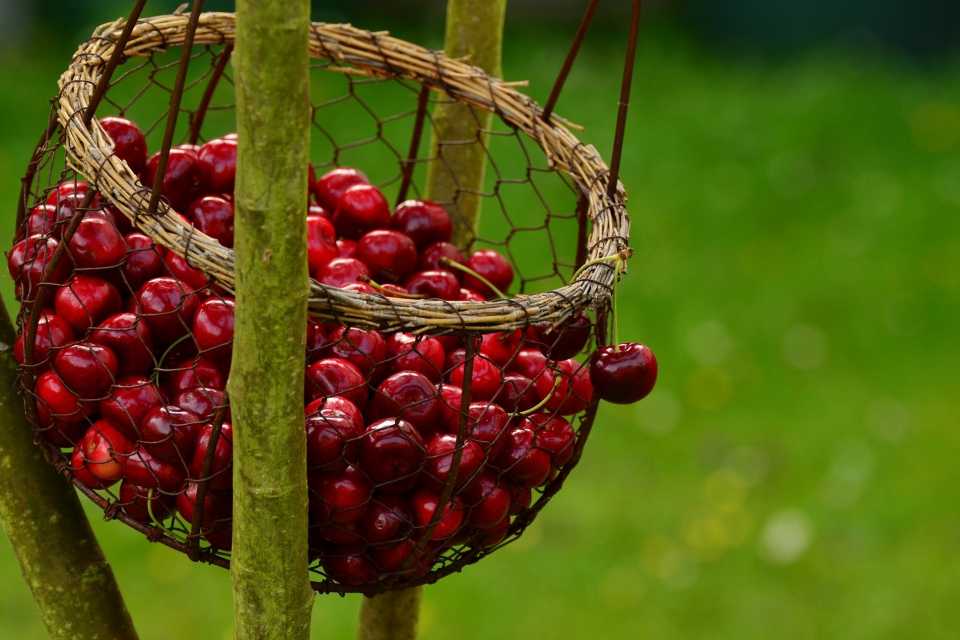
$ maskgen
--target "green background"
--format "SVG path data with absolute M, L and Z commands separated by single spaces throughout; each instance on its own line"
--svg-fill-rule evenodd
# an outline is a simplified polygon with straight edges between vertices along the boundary
M 956 495 L 960 446 L 960 89 L 960 63 L 951 59 L 920 64 L 882 51 L 851 48 L 841 39 L 775 59 L 708 51 L 670 23 L 644 25 L 621 175 L 630 195 L 635 253 L 620 291 L 620 336 L 651 345 L 662 369 L 656 392 L 636 407 L 603 406 L 584 458 L 565 487 L 521 540 L 427 590 L 421 627 L 424 640 L 447 638 L 952 638 L 960 627 L 960 518 Z M 229 573 L 187 559 L 89 511 L 142 638 L 230 638 L 232 618 Z M 47 105 L 76 40 L 50 38 L 0 49 L 0 236 L 11 238 L 19 177 L 48 114 Z M 557 111 L 587 128 L 580 137 L 610 155 L 625 25 L 600 25 L 587 41 Z M 506 34 L 505 77 L 530 80 L 529 94 L 544 100 L 572 30 L 514 28 Z M 0 638 L 44 638 L 44 631 L 8 544 L 0 545 Z M 321 596 L 314 610 L 315 638 L 351 638 L 360 598 Z M 438 47 L 439 30 L 404 32 L 399 34 Z M 538 242 L 519 245 L 530 260 L 547 258 Z M 487 208 L 484 230 L 498 232 L 496 209 Z M 1 288 L 12 306 L 11 281 L 4 273 Z

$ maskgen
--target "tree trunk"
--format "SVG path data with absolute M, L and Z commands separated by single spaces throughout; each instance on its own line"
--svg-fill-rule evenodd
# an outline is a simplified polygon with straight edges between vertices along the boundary
M 137 635 L 111 569 L 94 536 L 75 491 L 46 460 L 41 449 L 34 444 L 34 430 L 24 416 L 21 398 L 18 394 L 17 366 L 12 348 L 16 335 L 2 300 L 0 299 L 0 447 L 0 522 L 18 560 L 23 575 L 40 610 L 41 617 L 51 638 L 88 639 L 96 638 L 135 639 Z
M 490 129 L 493 114 L 477 111 L 458 103 L 441 103 L 434 111 L 430 155 L 439 158 L 429 164 L 425 194 L 427 199 L 454 203 L 447 206 L 453 223 L 452 242 L 465 252 L 475 237 L 481 211 L 482 199 L 471 192 L 482 192 L 486 165 L 485 147 L 487 136 L 480 134 L 479 129 Z M 500 77 L 503 31 L 506 0 L 448 0 L 445 39 L 445 53 L 451 57 L 469 56 L 470 63 L 481 68 L 493 77 Z M 406 590 L 386 593 L 372 598 L 363 598 L 357 640 L 412 640 L 416 637 L 423 586 Z M 476 141 L 472 144 L 448 144 L 443 142 Z
M 309 0 L 238 0 L 236 49 L 233 57 L 237 100 L 238 158 L 236 189 L 236 323 L 229 388 L 234 424 L 234 502 L 232 572 L 236 637 L 240 639 L 308 639 L 313 599 L 308 573 L 306 449 L 303 409 L 305 342 L 309 283 L 306 252 L 306 213 L 309 152 Z
M 462 248 L 468 247 L 475 237 L 483 199 L 474 194 L 483 191 L 485 173 L 487 136 L 478 131 L 490 129 L 493 113 L 474 111 L 468 106 L 458 103 L 443 103 L 436 106 L 433 116 L 434 127 L 430 149 L 430 157 L 438 157 L 428 167 L 426 198 L 446 203 L 454 224 L 452 242 Z M 468 63 L 481 68 L 493 77 L 500 77 L 503 29 L 506 0 L 449 0 L 447 11 L 445 53 L 451 57 L 469 56 Z

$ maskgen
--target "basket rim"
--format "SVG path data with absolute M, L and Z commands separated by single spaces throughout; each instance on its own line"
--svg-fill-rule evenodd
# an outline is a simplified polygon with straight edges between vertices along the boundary
M 553 170 L 565 173 L 588 202 L 587 215 L 592 224 L 587 245 L 587 262 L 627 253 L 630 224 L 623 184 L 619 181 L 613 198 L 607 195 L 606 178 L 610 171 L 596 149 L 579 141 L 562 118 L 553 114 L 545 122 L 542 107 L 511 84 L 490 76 L 477 67 L 383 33 L 357 29 L 351 25 L 313 22 L 310 28 L 309 56 L 351 65 L 360 76 L 408 79 L 483 111 L 491 112 L 539 144 Z M 68 162 L 112 202 L 138 229 L 206 273 L 227 290 L 234 292 L 233 252 L 182 219 L 162 200 L 156 215 L 145 214 L 150 190 L 143 186 L 127 164 L 113 153 L 113 143 L 95 117 L 87 128 L 82 117 L 124 25 L 123 19 L 99 26 L 90 40 L 82 44 L 59 80 L 60 93 L 56 101 L 57 118 L 63 128 Z M 401 299 L 342 290 L 311 280 L 308 309 L 311 316 L 393 332 L 434 333 L 446 331 L 507 331 L 539 324 L 557 325 L 582 309 L 604 307 L 623 268 L 608 261 L 591 264 L 565 285 L 551 291 L 483 302 Z M 123 52 L 126 58 L 141 57 L 184 42 L 189 15 L 164 15 L 138 21 Z M 211 12 L 201 14 L 193 43 L 201 45 L 231 44 L 235 38 L 235 13 Z

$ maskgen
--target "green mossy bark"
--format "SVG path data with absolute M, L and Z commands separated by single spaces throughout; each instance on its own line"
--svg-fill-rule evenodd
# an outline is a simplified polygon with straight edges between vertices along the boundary
M 308 639 L 313 596 L 308 574 L 306 448 L 303 412 L 305 342 L 309 281 L 306 252 L 306 209 L 309 154 L 309 0 L 238 0 L 236 45 L 233 59 L 237 99 L 238 158 L 236 190 L 236 312 L 234 350 L 229 385 L 234 431 L 234 503 L 232 571 L 236 639 Z
M 435 109 L 432 119 L 434 125 L 431 142 L 431 157 L 438 158 L 429 164 L 425 194 L 427 199 L 454 203 L 446 206 L 453 222 L 452 242 L 465 251 L 476 236 L 483 199 L 470 192 L 482 192 L 487 159 L 485 149 L 487 137 L 479 133 L 480 129 L 490 129 L 493 114 L 477 111 L 458 103 L 442 103 Z M 445 53 L 451 57 L 468 57 L 471 64 L 481 68 L 493 77 L 500 77 L 503 33 L 506 0 L 448 0 L 445 39 Z M 416 587 L 406 590 L 390 592 L 371 598 L 363 598 L 357 640 L 412 640 L 416 638 L 423 587 Z M 472 141 L 473 144 L 443 144 L 443 142 Z
M 481 134 L 479 129 L 490 130 L 493 114 L 474 110 L 460 103 L 445 103 L 437 105 L 432 118 L 434 125 L 429 156 L 438 158 L 429 164 L 425 194 L 428 199 L 454 203 L 446 205 L 454 224 L 452 243 L 467 248 L 475 237 L 479 221 L 482 199 L 476 193 L 482 192 L 487 161 L 485 148 L 488 136 Z M 445 53 L 451 57 L 468 57 L 469 63 L 482 69 L 493 77 L 500 77 L 503 30 L 506 0 L 448 0 L 445 42 Z
M 33 443 L 35 432 L 24 416 L 22 400 L 18 393 L 17 364 L 13 355 L 15 332 L 3 303 L 0 298 L 0 522 L 18 560 L 23 575 L 39 608 L 42 619 L 51 638 L 74 639 L 136 639 L 137 635 L 111 569 L 94 536 L 75 491 L 45 458 L 40 448 Z

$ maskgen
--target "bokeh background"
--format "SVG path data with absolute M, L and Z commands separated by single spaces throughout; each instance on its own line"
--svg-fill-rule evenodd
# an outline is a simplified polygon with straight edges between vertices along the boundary
M 621 288 L 621 336 L 652 345 L 662 367 L 656 392 L 634 408 L 603 407 L 584 458 L 565 488 L 520 541 L 426 591 L 422 638 L 786 638 L 953 638 L 960 634 L 960 469 L 960 56 L 960 5 L 950 0 L 660 0 L 645 13 L 623 167 L 633 221 L 634 260 Z M 70 54 L 95 25 L 127 13 L 128 2 L 0 0 L 0 237 L 12 238 L 18 183 Z M 142 638 L 232 638 L 229 573 L 189 560 L 89 511 Z M 557 110 L 587 128 L 582 137 L 609 156 L 624 44 L 626 2 L 607 2 L 593 27 Z M 506 79 L 529 79 L 531 96 L 545 99 L 586 1 L 512 0 L 503 58 Z M 442 46 L 443 2 L 316 2 L 315 17 L 381 29 L 432 47 Z M 0 638 L 45 638 L 41 623 L 8 544 L 0 544 Z M 318 597 L 314 613 L 315 638 L 351 638 L 360 598 Z M 170 11 L 176 2 L 149 2 L 148 14 Z M 13 309 L 12 283 L 4 272 L 0 288 Z M 210 1 L 207 7 L 229 9 L 231 3 Z

